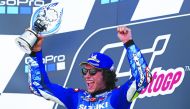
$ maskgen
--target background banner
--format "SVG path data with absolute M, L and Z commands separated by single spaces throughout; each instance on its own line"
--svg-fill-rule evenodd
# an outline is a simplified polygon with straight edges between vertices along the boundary
M 114 60 L 118 80 L 117 85 L 120 85 L 127 81 L 130 75 L 130 70 L 129 65 L 124 47 L 117 37 L 116 28 L 120 25 L 125 25 L 132 29 L 132 33 L 134 41 L 141 50 L 151 70 L 154 80 L 133 103 L 131 109 L 188 109 L 188 102 L 190 99 L 190 90 L 189 86 L 190 80 L 190 54 L 189 50 L 190 34 L 189 27 L 190 29 L 190 6 L 189 8 L 190 1 L 186 0 L 51 0 L 0 0 L 0 47 L 1 51 L 0 58 L 0 109 L 65 109 L 65 108 L 51 101 L 48 101 L 31 93 L 29 89 L 27 77 L 28 70 L 27 63 L 31 58 L 17 47 L 14 41 L 16 37 L 19 37 L 30 24 L 30 18 L 33 12 L 39 7 L 49 2 L 59 1 L 64 3 L 62 23 L 59 31 L 55 34 L 45 38 L 43 46 L 44 61 L 50 80 L 65 87 L 80 88 L 85 88 L 84 82 L 80 72 L 81 70 L 79 63 L 86 60 L 90 53 L 97 51 L 107 54 Z

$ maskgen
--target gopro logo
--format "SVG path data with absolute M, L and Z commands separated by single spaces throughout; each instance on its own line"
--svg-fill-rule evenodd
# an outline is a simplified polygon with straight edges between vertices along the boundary
M 44 5 L 44 0 L 0 0 L 0 14 L 32 14 L 34 10 L 35 12 L 36 8 L 41 6 Z
M 65 70 L 65 55 L 60 55 L 56 56 L 52 55 L 47 55 L 49 56 L 45 56 L 43 59 L 43 64 L 44 62 L 45 66 L 46 71 L 54 71 Z M 28 63 L 33 59 L 30 57 L 26 57 L 25 60 L 25 73 L 28 73 L 29 70 L 28 65 Z

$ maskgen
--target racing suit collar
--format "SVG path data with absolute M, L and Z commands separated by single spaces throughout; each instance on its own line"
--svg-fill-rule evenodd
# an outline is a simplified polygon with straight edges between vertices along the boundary
M 105 89 L 103 89 L 95 92 L 90 95 L 93 97 L 94 97 L 99 94 L 112 90 L 107 88 Z

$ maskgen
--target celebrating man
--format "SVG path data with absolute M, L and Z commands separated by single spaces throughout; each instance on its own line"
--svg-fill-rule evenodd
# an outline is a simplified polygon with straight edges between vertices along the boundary
M 103 53 L 95 52 L 90 55 L 86 61 L 80 63 L 81 69 L 82 74 L 87 87 L 85 90 L 82 90 L 70 88 L 64 88 L 56 84 L 51 83 L 48 78 L 47 74 L 45 70 L 45 67 L 42 61 L 42 54 L 41 49 L 43 38 L 39 36 L 39 40 L 33 48 L 33 51 L 30 56 L 34 59 L 29 63 L 30 69 L 29 76 L 29 80 L 30 88 L 34 94 L 44 97 L 45 99 L 52 100 L 61 105 L 63 105 L 69 109 L 129 109 L 132 102 L 139 94 L 143 88 L 145 88 L 150 82 L 152 77 L 146 63 L 144 58 L 139 49 L 135 44 L 132 38 L 131 30 L 127 27 L 123 26 L 117 27 L 117 30 L 119 39 L 123 42 L 124 46 L 127 50 L 127 54 L 129 62 L 131 68 L 131 72 L 132 76 L 124 84 L 119 87 L 116 87 L 115 84 L 117 80 L 115 72 L 114 63 L 110 57 Z

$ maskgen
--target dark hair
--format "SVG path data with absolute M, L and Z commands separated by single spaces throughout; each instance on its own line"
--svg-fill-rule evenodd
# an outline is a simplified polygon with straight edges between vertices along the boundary
M 107 70 L 104 69 L 102 75 L 103 75 L 103 79 L 105 82 L 106 88 L 112 90 L 110 89 L 114 89 L 116 86 L 117 79 L 116 76 L 115 71 Z

